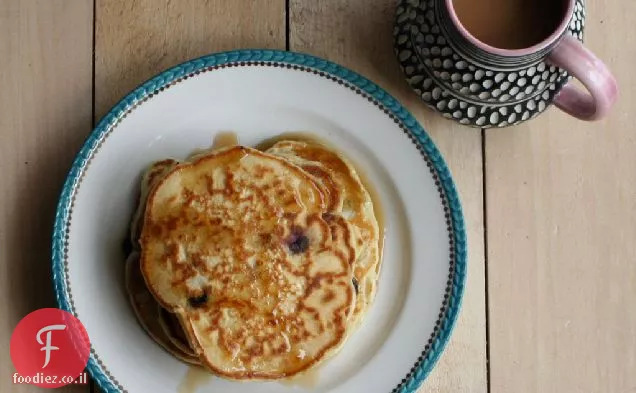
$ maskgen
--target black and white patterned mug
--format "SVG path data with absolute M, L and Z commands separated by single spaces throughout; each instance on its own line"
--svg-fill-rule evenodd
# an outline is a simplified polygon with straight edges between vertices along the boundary
M 397 7 L 394 31 L 394 43 L 396 55 L 409 84 L 426 104 L 446 117 L 467 125 L 481 128 L 502 127 L 519 124 L 537 116 L 552 104 L 571 115 L 582 120 L 596 120 L 607 114 L 617 98 L 618 90 L 616 81 L 607 67 L 582 44 L 585 15 L 584 0 L 563 0 L 563 18 L 550 36 L 535 45 L 522 49 L 500 49 L 480 41 L 463 26 L 453 6 L 453 0 L 401 0 Z M 588 89 L 584 92 L 570 83 L 571 76 L 576 77 Z

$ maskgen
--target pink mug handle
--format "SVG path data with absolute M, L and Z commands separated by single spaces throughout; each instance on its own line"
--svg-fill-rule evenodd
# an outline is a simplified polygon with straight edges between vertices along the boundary
M 618 88 L 616 80 L 606 65 L 589 50 L 581 44 L 581 42 L 568 33 L 553 50 L 548 57 L 548 62 L 567 71 L 581 82 L 589 92 L 582 91 L 571 83 L 566 84 L 558 94 L 554 102 L 557 107 L 567 113 L 582 120 L 597 120 L 607 115 L 613 105 L 616 101 L 618 96 Z

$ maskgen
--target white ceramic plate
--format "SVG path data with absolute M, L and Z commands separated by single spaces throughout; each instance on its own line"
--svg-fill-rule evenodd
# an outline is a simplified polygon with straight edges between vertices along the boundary
M 431 370 L 448 339 L 457 316 L 466 272 L 464 223 L 459 202 L 450 174 L 441 156 L 419 124 L 395 99 L 366 79 L 342 67 L 315 57 L 287 52 L 246 50 L 211 55 L 185 63 L 161 74 L 136 89 L 111 110 L 92 133 L 78 155 L 65 184 L 57 211 L 53 244 L 54 282 L 59 306 L 77 316 L 84 323 L 93 348 L 87 369 L 105 392 L 156 393 L 222 392 L 227 393 L 316 392 L 353 393 L 384 392 L 414 392 Z M 387 235 L 378 294 L 362 328 L 347 343 L 341 353 L 321 367 L 313 381 L 250 383 L 238 383 L 201 375 L 168 355 L 143 332 L 131 311 L 123 286 L 124 258 L 121 245 L 134 208 L 142 170 L 153 161 L 168 157 L 184 158 L 196 149 L 209 147 L 215 134 L 224 131 L 236 131 L 242 144 L 252 145 L 285 132 L 309 132 L 339 147 L 367 177 L 377 192 L 384 212 Z

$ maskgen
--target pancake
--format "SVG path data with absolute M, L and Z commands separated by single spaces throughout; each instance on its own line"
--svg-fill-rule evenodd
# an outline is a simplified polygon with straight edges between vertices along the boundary
M 200 363 L 196 354 L 190 346 L 188 339 L 183 329 L 177 316 L 169 312 L 157 303 L 157 306 L 159 310 L 159 319 L 161 327 L 165 334 L 174 346 L 178 347 L 180 351 L 188 355 L 196 358 L 198 363 Z
M 268 149 L 266 153 L 282 157 L 299 166 L 313 178 L 327 197 L 327 211 L 339 219 L 345 219 L 352 232 L 351 236 L 354 243 L 355 260 L 354 267 L 354 276 L 357 289 L 357 300 L 352 319 L 353 325 L 358 325 L 374 299 L 377 288 L 377 281 L 381 265 L 381 258 L 379 244 L 381 234 L 374 210 L 373 202 L 370 195 L 352 165 L 346 159 L 327 147 L 315 142 L 284 140 L 276 143 Z
M 130 234 L 132 246 L 134 250 L 138 250 L 139 248 L 138 240 L 141 233 L 141 226 L 140 226 L 146 204 L 146 200 L 149 192 L 152 187 L 157 184 L 159 179 L 163 177 L 167 173 L 179 163 L 175 160 L 171 159 L 166 159 L 153 163 L 145 172 L 142 178 L 137 208 L 133 217 L 131 224 Z
M 146 171 L 142 177 L 137 209 L 132 220 L 130 234 L 133 247 L 136 254 L 135 266 L 137 277 L 134 288 L 135 292 L 147 294 L 150 298 L 144 297 L 144 307 L 157 309 L 156 313 L 136 314 L 142 326 L 150 324 L 146 321 L 151 314 L 158 322 L 163 334 L 157 332 L 156 321 L 152 320 L 153 329 L 156 333 L 150 336 L 159 341 L 162 347 L 169 347 L 168 351 L 173 354 L 177 353 L 176 357 L 191 364 L 200 364 L 198 358 L 190 346 L 177 317 L 165 310 L 154 298 L 147 289 L 139 268 L 138 241 L 141 231 L 141 222 L 146 204 L 146 199 L 150 190 L 157 184 L 159 180 L 178 164 L 177 160 L 167 159 L 153 163 Z
M 147 334 L 161 347 L 176 358 L 184 362 L 194 365 L 200 365 L 201 363 L 191 350 L 189 353 L 178 346 L 174 345 L 170 337 L 165 332 L 161 325 L 160 307 L 152 295 L 148 290 L 140 270 L 138 253 L 132 252 L 126 262 L 126 266 L 125 281 L 130 303 L 139 323 Z
M 348 224 L 327 211 L 326 196 L 313 177 L 286 159 L 240 145 L 197 156 L 194 160 L 174 166 L 149 192 L 139 244 L 141 248 L 141 270 L 149 290 L 164 308 L 178 317 L 191 347 L 206 367 L 217 375 L 234 380 L 270 380 L 294 376 L 319 364 L 339 350 L 347 337 L 349 321 L 356 304 L 355 288 L 352 282 L 355 253 Z

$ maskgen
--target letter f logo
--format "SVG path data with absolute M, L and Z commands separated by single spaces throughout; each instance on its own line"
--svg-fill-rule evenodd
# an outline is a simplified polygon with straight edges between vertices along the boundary
M 50 325 L 44 327 L 37 332 L 36 336 L 36 340 L 40 345 L 44 345 L 40 350 L 45 352 L 45 360 L 44 364 L 42 368 L 45 368 L 48 364 L 50 360 L 50 355 L 52 350 L 59 350 L 59 348 L 51 345 L 51 338 L 53 330 L 65 330 L 67 325 Z M 46 333 L 46 344 L 44 344 L 41 337 L 43 333 Z

